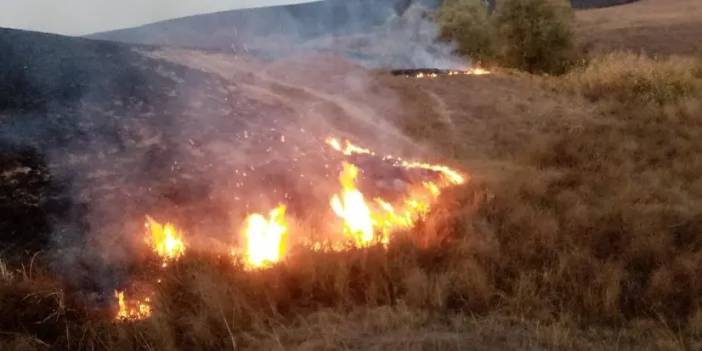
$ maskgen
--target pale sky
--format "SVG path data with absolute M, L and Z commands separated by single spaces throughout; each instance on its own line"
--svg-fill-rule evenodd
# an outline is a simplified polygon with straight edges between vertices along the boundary
M 192 15 L 222 11 L 240 8 L 255 7 L 305 2 L 310 0 L 0 0 L 0 27 L 4 27 L 39 31 L 70 35 L 81 35 L 110 30 L 131 27 L 168 19 Z

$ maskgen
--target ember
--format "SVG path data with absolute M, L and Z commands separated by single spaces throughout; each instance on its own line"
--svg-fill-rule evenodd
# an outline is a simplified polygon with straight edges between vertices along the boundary
M 150 317 L 151 313 L 150 298 L 146 298 L 143 300 L 134 300 L 126 301 L 124 292 L 120 291 L 115 291 L 115 296 L 118 306 L 118 310 L 116 318 L 118 320 L 126 321 L 131 320 L 142 320 Z
M 491 73 L 491 72 L 485 69 L 479 67 L 475 67 L 465 70 L 457 70 L 435 69 L 428 68 L 418 69 L 400 69 L 391 71 L 391 74 L 397 76 L 404 76 L 410 78 L 437 78 L 441 76 L 475 75 L 487 75 Z

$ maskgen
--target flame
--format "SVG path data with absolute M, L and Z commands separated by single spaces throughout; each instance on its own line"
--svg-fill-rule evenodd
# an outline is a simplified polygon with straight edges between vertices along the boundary
M 355 244 L 360 247 L 368 246 L 374 239 L 373 221 L 371 216 L 371 212 L 362 193 L 357 189 L 355 184 L 358 173 L 358 168 L 352 164 L 344 162 L 343 169 L 339 179 L 342 186 L 342 192 L 333 196 L 330 202 L 332 209 L 338 216 L 344 220 L 344 233 L 352 239 Z
M 385 160 L 389 160 L 394 162 L 396 166 L 408 169 L 420 169 L 432 171 L 439 173 L 448 181 L 449 185 L 460 185 L 466 183 L 466 177 L 459 172 L 445 165 L 438 165 L 413 161 L 407 161 L 400 158 L 389 155 L 382 158 Z M 376 153 L 370 150 L 354 144 L 350 140 L 345 140 L 343 146 L 340 140 L 333 137 L 326 138 L 326 143 L 335 150 L 349 156 L 356 154 L 361 154 L 376 155 Z
M 415 187 L 405 199 L 397 207 L 381 198 L 375 199 L 379 211 L 374 216 L 374 220 L 376 225 L 383 234 L 382 242 L 388 243 L 391 235 L 398 230 L 404 230 L 409 229 L 415 226 L 418 220 L 424 217 L 429 213 L 431 206 L 438 197 L 441 191 L 438 185 L 432 182 L 424 182 L 421 187 Z
M 164 266 L 166 261 L 171 260 L 175 260 L 183 256 L 185 252 L 185 245 L 181 233 L 177 230 L 173 224 L 169 223 L 162 225 L 149 216 L 147 216 L 146 228 L 148 229 L 150 235 L 146 239 L 147 242 L 164 261 Z
M 340 140 L 333 137 L 328 137 L 325 142 L 335 150 L 340 152 L 347 156 L 350 156 L 354 154 L 360 154 L 375 155 L 375 153 L 368 149 L 356 145 L 347 140 L 345 140 L 343 147 Z
M 452 70 L 448 72 L 444 71 L 443 75 L 453 76 L 462 75 L 473 75 L 477 76 L 488 75 L 492 73 L 492 72 L 483 68 L 479 67 L 475 67 L 464 70 Z M 421 72 L 414 75 L 414 78 L 420 78 L 418 79 L 427 78 L 437 78 L 441 75 L 438 73 L 427 73 Z
M 247 267 L 254 268 L 264 268 L 278 262 L 284 257 L 286 249 L 285 242 L 285 237 L 288 231 L 288 225 L 285 219 L 286 206 L 280 205 L 269 213 L 268 219 L 260 214 L 252 214 L 246 219 L 246 223 L 244 231 L 245 247 L 245 258 Z
M 150 298 L 146 298 L 142 301 L 140 300 L 126 301 L 124 292 L 119 291 L 115 291 L 115 297 L 118 303 L 118 312 L 115 319 L 124 321 L 131 320 L 142 320 L 150 317 L 151 313 Z
M 399 230 L 412 228 L 419 219 L 427 215 L 432 205 L 441 193 L 440 186 L 433 182 L 425 182 L 411 190 L 407 196 L 396 206 L 381 198 L 375 198 L 372 204 L 367 203 L 363 194 L 356 186 L 356 179 L 358 175 L 358 168 L 352 164 L 345 162 L 339 179 L 342 187 L 342 192 L 333 196 L 330 203 L 334 213 L 344 221 L 344 234 L 358 247 L 365 247 L 375 242 L 385 244 L 389 243 L 391 235 Z
M 343 193 L 332 196 L 331 206 L 336 215 L 344 220 L 344 233 L 352 239 L 354 244 L 361 247 L 366 246 L 375 241 L 384 244 L 388 243 L 392 234 L 400 230 L 410 229 L 416 225 L 417 221 L 427 215 L 444 188 L 457 185 L 464 184 L 467 180 L 467 176 L 447 166 L 413 161 L 409 161 L 389 155 L 381 159 L 391 162 L 393 166 L 408 169 L 419 169 L 434 172 L 441 176 L 441 180 L 436 182 L 428 181 L 413 185 L 401 200 L 392 203 L 381 198 L 375 198 L 373 202 L 367 203 L 363 194 L 356 186 L 355 182 L 358 174 L 358 167 L 345 162 L 340 178 Z M 346 139 L 343 143 L 338 139 L 331 137 L 326 140 L 329 146 L 347 156 L 358 154 L 377 155 L 374 151 L 359 146 Z
M 397 159 L 400 166 L 409 169 L 420 169 L 433 171 L 442 174 L 447 181 L 452 185 L 459 185 L 465 183 L 466 179 L 461 173 L 448 167 L 449 166 L 431 164 L 418 162 L 408 161 Z

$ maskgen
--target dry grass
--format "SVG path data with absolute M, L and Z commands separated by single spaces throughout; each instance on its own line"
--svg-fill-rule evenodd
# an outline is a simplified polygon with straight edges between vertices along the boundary
M 637 53 L 642 52 L 649 55 L 694 54 L 700 42 L 702 35 L 702 3 L 696 0 L 641 0 L 628 5 L 581 11 L 576 11 L 577 31 L 582 43 L 589 48 L 593 56 L 614 51 L 629 50 Z
M 656 59 L 631 53 L 617 52 L 598 57 L 585 67 L 570 73 L 564 82 L 567 87 L 577 91 L 592 100 L 611 99 L 625 102 L 642 103 L 655 102 L 659 104 L 673 103 L 677 100 L 689 97 L 702 91 L 702 86 L 696 71 L 694 60 L 690 58 L 671 57 Z
M 486 197 L 474 219 L 493 241 L 499 255 L 491 256 L 489 280 L 502 313 L 552 321 L 564 318 L 572 320 L 578 325 L 608 325 L 617 329 L 630 323 L 662 323 L 669 328 L 655 348 L 664 349 L 700 348 L 700 307 L 702 303 L 702 235 L 702 184 L 698 176 L 702 171 L 700 155 L 702 151 L 702 81 L 692 58 L 653 59 L 635 54 L 615 53 L 593 60 L 589 65 L 560 78 L 531 79 L 531 90 L 570 91 L 571 107 L 550 108 L 551 104 L 563 102 L 547 93 L 518 94 L 492 87 L 500 77 L 477 81 L 492 92 L 503 91 L 502 97 L 480 97 L 499 100 L 490 111 L 487 130 L 506 129 L 500 138 L 486 138 L 481 119 L 475 119 L 477 107 L 462 108 L 473 96 L 464 96 L 461 102 L 443 98 L 442 110 L 450 111 L 454 126 L 444 129 L 461 131 L 464 118 L 476 132 L 459 133 L 463 139 L 449 135 L 437 139 L 432 128 L 422 133 L 413 117 L 406 124 L 410 132 L 443 150 L 454 150 L 454 156 L 469 165 L 486 152 L 492 152 L 492 163 L 483 171 L 491 195 Z M 451 87 L 451 82 L 429 82 L 421 87 L 436 84 L 435 94 L 445 96 L 438 86 Z M 579 108 L 578 94 L 593 102 L 592 108 Z M 523 104 L 529 105 L 515 115 L 509 108 Z M 482 148 L 466 146 L 479 139 Z M 512 84 L 529 84 L 520 79 Z M 494 150 L 510 150 L 505 154 Z

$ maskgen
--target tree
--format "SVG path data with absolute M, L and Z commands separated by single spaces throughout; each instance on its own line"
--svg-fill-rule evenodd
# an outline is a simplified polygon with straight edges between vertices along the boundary
M 493 37 L 487 9 L 481 0 L 445 0 L 439 9 L 436 14 L 437 20 L 441 29 L 441 35 L 442 39 L 455 42 L 459 53 L 467 56 L 479 61 L 490 59 L 494 53 Z
M 506 0 L 498 3 L 494 21 L 495 32 L 499 42 L 497 50 L 498 60 L 504 65 L 521 69 L 531 72 L 554 73 L 563 73 L 573 60 L 573 31 L 572 26 L 574 15 L 570 4 L 565 0 Z

